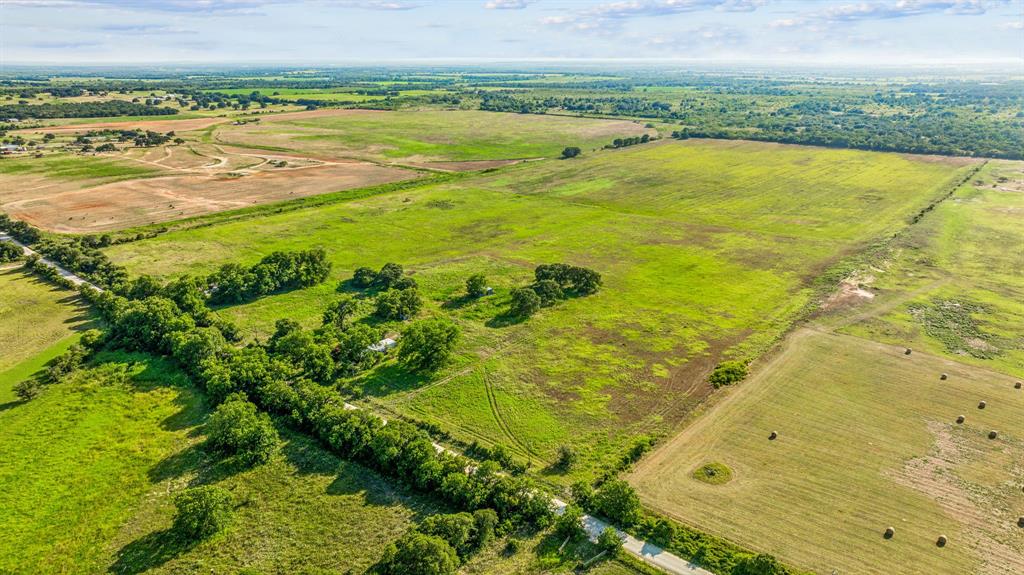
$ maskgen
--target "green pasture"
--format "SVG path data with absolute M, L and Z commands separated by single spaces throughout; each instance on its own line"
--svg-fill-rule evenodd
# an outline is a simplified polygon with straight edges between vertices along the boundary
M 530 163 L 458 180 L 326 206 L 176 232 L 110 248 L 106 253 L 133 272 L 167 277 L 210 272 L 225 262 L 252 263 L 272 251 L 323 247 L 334 265 L 331 280 L 319 286 L 221 310 L 253 337 L 267 337 L 277 319 L 290 316 L 312 327 L 335 295 L 335 284 L 360 267 L 399 261 L 413 273 L 429 303 L 424 315 L 446 314 L 463 326 L 464 340 L 452 365 L 432 378 L 410 377 L 389 362 L 345 385 L 371 404 L 441 425 L 460 440 L 503 443 L 539 467 L 548 464 L 562 443 L 579 449 L 583 463 L 572 475 L 587 476 L 616 458 L 638 434 L 668 432 L 710 391 L 704 379 L 719 359 L 755 357 L 786 330 L 814 295 L 813 280 L 832 264 L 876 239 L 890 236 L 959 177 L 964 167 L 894 155 L 736 142 L 669 142 L 587 154 L 577 160 Z M 530 283 L 535 265 L 561 261 L 591 267 L 604 275 L 604 288 L 594 296 L 565 301 L 521 323 L 503 317 L 510 289 Z M 483 271 L 497 293 L 476 301 L 460 297 L 466 276 Z
M 106 179 L 111 181 L 151 176 L 160 173 L 161 170 L 136 163 L 93 156 L 66 154 L 47 154 L 40 158 L 29 157 L 7 158 L 0 161 L 0 178 L 6 176 L 37 175 L 62 180 Z
M 278 146 L 304 153 L 330 152 L 375 160 L 438 161 L 463 161 L 557 157 L 566 146 L 577 146 L 588 150 L 610 144 L 616 137 L 635 136 L 647 132 L 642 124 L 625 120 L 600 120 L 561 116 L 527 115 L 472 111 L 396 111 L 264 122 L 260 125 L 218 127 L 217 137 L 222 143 Z

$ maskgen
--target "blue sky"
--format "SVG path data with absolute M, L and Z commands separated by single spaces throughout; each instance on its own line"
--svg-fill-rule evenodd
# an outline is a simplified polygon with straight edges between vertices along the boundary
M 1024 74 L 1024 0 L 465 0 L 0 0 L 0 63 L 214 63 L 231 62 L 340 64 L 411 60 L 535 60 L 628 59 L 805 64 L 949 64 L 993 62 Z

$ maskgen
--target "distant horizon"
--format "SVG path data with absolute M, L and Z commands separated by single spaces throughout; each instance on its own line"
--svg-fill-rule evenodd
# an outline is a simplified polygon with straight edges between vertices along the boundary
M 585 63 L 648 63 L 804 67 L 947 68 L 959 66 L 1018 67 L 1024 74 L 1024 0 L 463 0 L 164 0 L 0 0 L 0 66 L 268 65 L 283 66 L 339 66 L 408 63 L 414 64 Z

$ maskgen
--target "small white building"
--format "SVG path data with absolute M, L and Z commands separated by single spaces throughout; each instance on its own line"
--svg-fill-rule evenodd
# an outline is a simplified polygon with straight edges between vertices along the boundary
M 385 338 L 374 344 L 367 346 L 369 350 L 374 352 L 383 353 L 395 347 L 397 344 L 396 340 L 389 338 Z

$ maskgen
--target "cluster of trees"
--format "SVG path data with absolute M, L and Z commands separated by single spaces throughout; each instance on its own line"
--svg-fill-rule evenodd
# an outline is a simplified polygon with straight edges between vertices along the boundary
M 163 134 L 148 130 L 144 132 L 139 130 L 132 136 L 132 141 L 136 147 L 152 147 L 161 145 L 166 143 L 175 137 L 174 131 Z
M 517 317 L 530 317 L 542 307 L 547 307 L 569 297 L 579 297 L 596 293 L 602 284 L 602 279 L 599 273 L 588 268 L 561 263 L 540 265 L 535 270 L 535 282 L 530 286 L 516 289 L 511 292 L 510 315 Z
M 26 104 L 0 105 L 0 117 L 26 119 L 70 118 L 171 115 L 176 114 L 178 110 L 171 108 L 150 106 L 118 100 L 64 103 Z
M 209 444 L 214 450 L 226 456 L 234 458 L 247 465 L 254 465 L 267 462 L 280 446 L 280 438 L 268 414 L 258 411 L 256 406 L 248 400 L 242 393 L 231 394 L 215 409 L 206 426 Z
M 738 382 L 747 376 L 747 366 L 746 362 L 735 360 L 728 360 L 722 362 L 717 365 L 709 377 L 709 382 L 716 388 Z
M 215 304 L 226 303 L 237 303 L 286 289 L 294 289 L 308 287 L 319 284 L 328 277 L 331 267 L 322 248 L 292 252 L 272 252 L 255 265 L 248 267 L 237 264 L 225 264 L 207 278 L 210 302 Z
M 102 346 L 104 341 L 102 332 L 94 328 L 83 333 L 78 343 L 72 345 L 62 354 L 48 362 L 45 370 L 42 375 L 29 378 L 18 383 L 13 388 L 15 394 L 23 401 L 29 401 L 35 398 L 41 393 L 43 386 L 60 382 L 65 377 L 80 368 L 91 355 Z
M 479 509 L 471 513 L 439 514 L 428 517 L 418 527 L 387 547 L 377 566 L 377 571 L 383 575 L 447 575 L 455 572 L 461 563 L 493 539 L 499 520 L 497 513 L 491 509 Z
M 609 148 L 620 148 L 649 142 L 651 138 L 649 134 L 642 134 L 644 135 L 624 138 L 615 138 L 611 144 L 605 147 Z
M 562 150 L 561 157 L 564 159 L 568 159 L 573 158 L 578 156 L 582 153 L 580 148 L 575 146 L 571 147 L 567 147 Z
M 0 263 L 6 263 L 18 260 L 22 257 L 24 251 L 20 247 L 10 242 L 0 242 Z
M 67 269 L 105 288 L 114 288 L 127 282 L 128 274 L 124 268 L 112 263 L 98 248 L 110 245 L 112 241 L 111 236 L 107 234 L 96 236 L 64 236 L 44 237 L 40 230 L 23 221 L 11 219 L 7 214 L 0 213 L 0 230 L 7 232 L 9 235 Z M 54 268 L 51 273 L 42 268 L 50 266 L 39 265 L 36 271 L 43 274 L 52 274 L 54 280 L 60 283 L 61 278 Z

